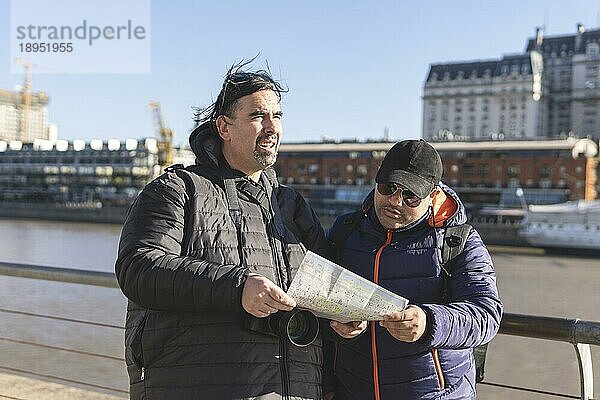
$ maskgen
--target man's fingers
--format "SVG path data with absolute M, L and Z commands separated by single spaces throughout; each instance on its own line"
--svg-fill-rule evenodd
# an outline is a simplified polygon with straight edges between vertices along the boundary
M 347 323 L 342 323 L 338 321 L 331 320 L 330 325 L 334 331 L 344 338 L 352 338 L 358 335 L 363 332 L 366 327 L 367 323 L 366 321 L 354 321 Z
M 245 310 L 256 317 L 264 317 L 280 310 L 288 311 L 292 309 L 296 306 L 296 302 L 272 281 L 265 277 L 257 274 L 250 274 L 248 277 L 242 293 L 242 305 Z
M 294 299 L 285 293 L 282 289 L 275 285 L 270 288 L 269 294 L 270 298 L 275 301 L 274 307 L 281 310 L 286 310 L 288 311 L 296 307 L 296 303 Z
M 363 330 L 366 329 L 367 323 L 367 321 L 353 321 L 352 323 L 355 329 Z
M 380 321 L 380 326 L 381 326 L 387 329 L 398 330 L 409 329 L 416 324 L 411 320 L 404 320 L 402 321 Z
M 386 316 L 383 321 L 380 321 L 380 326 L 386 328 L 391 335 L 400 341 L 413 342 L 419 339 L 423 335 L 426 328 L 427 320 L 427 316 L 423 310 L 417 306 L 412 305 L 408 307 L 400 313 L 392 313 Z
M 410 319 L 410 318 L 409 314 L 404 311 L 397 311 L 386 315 L 384 315 L 383 320 L 386 321 L 401 321 L 405 320 Z

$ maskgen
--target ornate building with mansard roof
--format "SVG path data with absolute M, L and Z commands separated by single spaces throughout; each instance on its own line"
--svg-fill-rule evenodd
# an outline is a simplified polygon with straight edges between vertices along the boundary
M 536 36 L 528 40 L 524 53 L 504 56 L 497 60 L 431 64 L 424 86 L 423 103 L 423 138 L 430 140 L 448 140 L 531 139 L 554 138 L 573 136 L 599 138 L 600 131 L 600 30 L 586 31 L 582 24 L 578 24 L 576 34 L 544 37 L 540 28 L 536 32 Z

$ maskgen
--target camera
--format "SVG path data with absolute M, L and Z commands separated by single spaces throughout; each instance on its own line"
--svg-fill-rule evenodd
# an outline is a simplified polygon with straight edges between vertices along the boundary
M 286 339 L 292 344 L 298 347 L 304 347 L 310 345 L 317 337 L 319 333 L 319 322 L 316 316 L 309 311 L 300 309 L 289 311 L 280 311 L 265 318 L 257 318 L 250 315 L 247 315 L 244 321 L 244 327 L 249 330 Z

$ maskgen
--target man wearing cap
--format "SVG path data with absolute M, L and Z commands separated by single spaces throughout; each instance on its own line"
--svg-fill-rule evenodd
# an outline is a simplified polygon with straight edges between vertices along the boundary
M 408 299 L 411 305 L 385 316 L 383 321 L 371 321 L 367 330 L 357 339 L 337 344 L 334 366 L 336 379 L 335 400 L 366 399 L 475 399 L 475 367 L 472 348 L 490 341 L 498 330 L 502 312 L 491 258 L 478 233 L 473 229 L 467 230 L 464 250 L 450 263 L 443 265 L 443 246 L 445 229 L 466 223 L 465 209 L 455 193 L 440 181 L 443 170 L 440 156 L 432 146 L 423 140 L 407 140 L 395 144 L 386 155 L 376 176 L 376 187 L 365 199 L 361 215 L 352 214 L 356 218 L 348 235 L 340 241 L 339 233 L 348 223 L 349 215 L 338 217 L 328 235 L 337 248 L 336 262 L 364 277 Z M 333 330 L 338 329 L 333 321 Z

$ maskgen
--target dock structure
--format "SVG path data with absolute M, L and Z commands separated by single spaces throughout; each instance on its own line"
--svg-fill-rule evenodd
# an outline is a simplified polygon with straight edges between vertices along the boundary
M 128 399 L 128 386 L 123 357 L 123 328 L 125 299 L 116 287 L 114 273 L 108 272 L 88 271 L 0 262 L 0 369 L 0 399 L 34 400 L 57 399 Z M 535 249 L 513 249 L 506 247 L 491 247 L 498 278 L 499 288 L 507 310 L 520 313 L 505 313 L 499 335 L 488 345 L 485 372 L 478 386 L 479 399 L 498 400 L 509 397 L 513 400 L 545 399 L 549 397 L 594 400 L 594 378 L 599 379 L 599 368 L 592 370 L 592 361 L 599 365 L 600 355 L 592 352 L 591 346 L 600 346 L 600 322 L 585 320 L 594 318 L 600 295 L 594 288 L 599 272 L 596 259 L 548 256 Z M 61 304 L 62 289 L 57 285 L 66 285 L 78 300 L 77 304 Z M 9 295 L 9 287 L 15 288 L 28 283 L 33 285 L 24 297 Z M 27 297 L 32 304 L 50 305 L 44 310 L 28 310 L 22 299 Z M 105 308 L 104 318 L 96 315 L 101 308 Z M 558 315 L 580 316 L 584 318 L 565 318 Z M 48 291 L 36 294 L 35 290 Z

